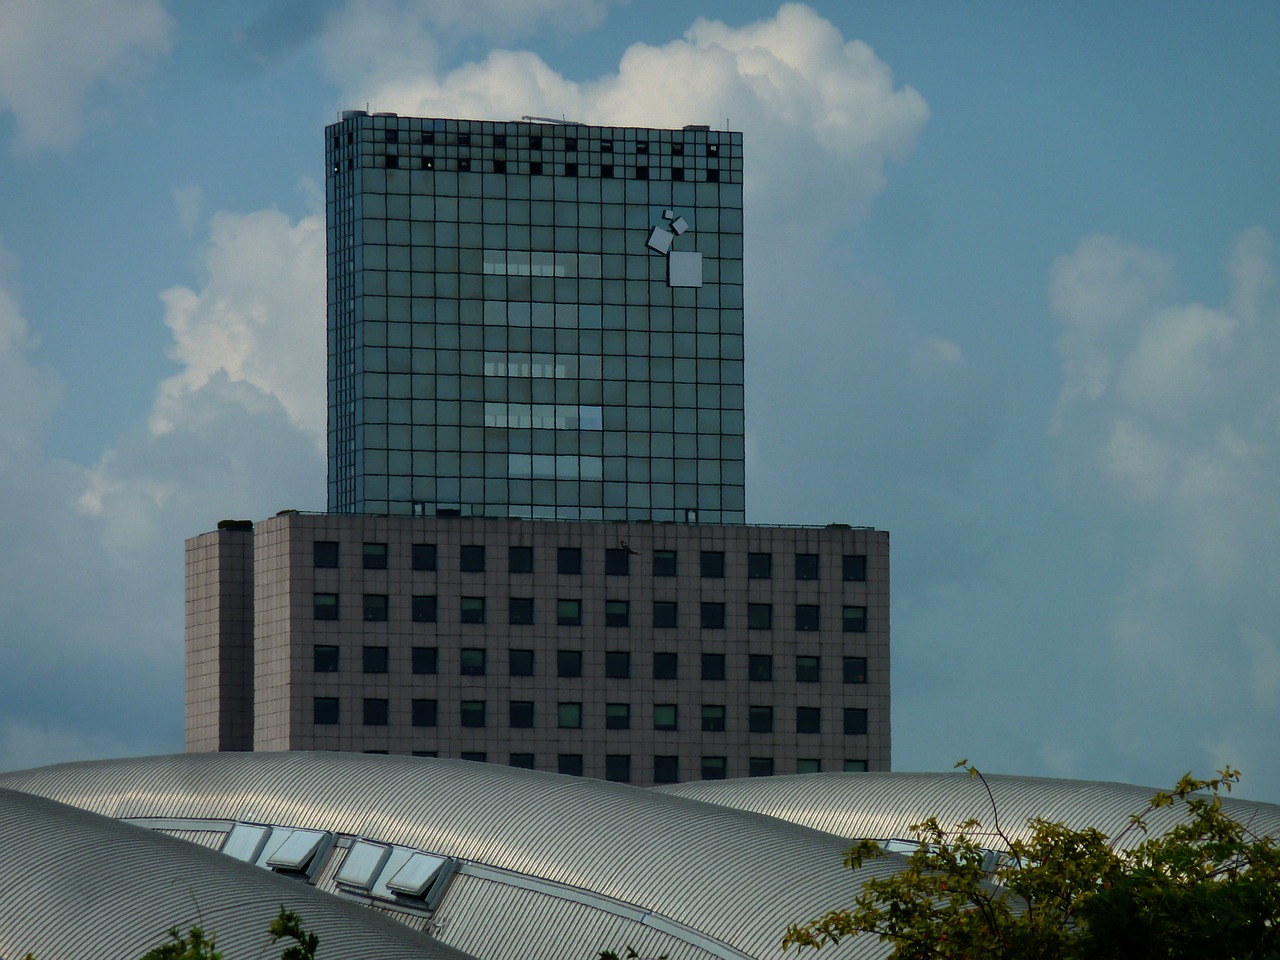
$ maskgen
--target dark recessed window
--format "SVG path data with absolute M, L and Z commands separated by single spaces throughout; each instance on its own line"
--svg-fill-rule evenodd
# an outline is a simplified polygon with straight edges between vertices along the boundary
M 677 704 L 654 704 L 654 730 L 673 731 L 678 729 L 678 721 Z
M 460 618 L 462 623 L 477 623 L 481 624 L 485 622 L 485 599 L 481 597 L 461 597 Z
M 630 705 L 623 703 L 607 703 L 605 715 L 607 729 L 625 730 L 630 729 Z
M 638 154 L 649 154 L 649 144 L 646 142 L 636 142 L 635 152 Z
M 627 755 L 606 755 L 605 779 L 614 782 L 627 783 L 631 781 L 631 757 Z
M 463 648 L 460 652 L 460 673 L 465 676 L 484 676 L 486 672 L 486 650 L 477 648 Z
M 773 655 L 763 655 L 753 654 L 748 657 L 748 676 L 750 681 L 773 681 Z
M 471 168 L 471 160 L 468 158 L 460 158 L 458 161 L 458 170 L 461 172 L 469 172 Z
M 818 605 L 797 604 L 795 611 L 795 630 L 800 631 L 818 631 L 820 622 Z
M 434 144 L 434 132 L 428 131 L 422 133 L 421 142 L 424 144 Z
M 582 725 L 582 704 L 578 702 L 560 702 L 557 706 L 557 719 L 558 727 L 564 729 L 580 729 Z
M 684 155 L 684 143 L 676 143 L 672 143 L 671 150 L 672 155 Z
M 511 649 L 509 653 L 509 676 L 529 677 L 534 675 L 534 651 L 523 649 Z
M 653 576 L 668 577 L 676 577 L 678 572 L 678 559 L 677 552 L 673 550 L 655 550 L 653 558 Z
M 712 168 L 706 171 L 706 182 L 718 182 L 720 179 L 720 170 Z
M 721 654 L 703 653 L 701 657 L 701 679 L 705 681 L 723 681 L 725 677 L 725 656 Z
M 530 701 L 512 701 L 510 705 L 509 722 L 510 727 L 514 729 L 528 729 L 534 727 L 534 703 Z
M 707 732 L 723 732 L 725 728 L 725 707 L 721 705 L 702 705 L 701 710 L 702 731 Z
M 749 706 L 749 733 L 773 733 L 773 708 L 769 706 Z
M 557 551 L 557 573 L 563 575 L 580 575 L 582 571 L 582 549 L 577 547 L 559 547 Z
M 843 767 L 844 772 L 867 772 L 868 768 L 868 762 L 864 759 L 845 759 Z
M 368 674 L 387 674 L 389 669 L 389 651 L 387 646 L 363 646 L 363 673 Z
M 707 146 L 707 155 L 712 157 L 719 156 L 719 145 L 714 143 L 709 143 Z
M 865 606 L 843 606 L 842 611 L 842 632 L 864 633 L 867 631 L 867 610 Z
M 820 681 L 820 658 L 816 656 L 796 656 L 796 682 L 816 683 Z
M 368 622 L 384 621 L 388 620 L 389 612 L 389 599 L 387 595 L 365 594 L 363 598 L 363 619 Z
M 577 599 L 557 599 L 557 624 L 563 626 L 580 626 L 582 622 L 582 601 Z
M 847 684 L 863 684 L 867 682 L 867 657 L 843 657 L 843 682 Z
M 679 758 L 675 755 L 654 755 L 654 783 L 676 783 L 679 779 Z
M 866 578 L 866 555 L 844 555 L 842 559 L 842 579 L 847 582 L 864 582 Z
M 497 159 L 492 162 L 493 171 L 494 173 L 503 174 L 507 172 L 507 162 L 503 159 Z
M 624 600 L 607 600 L 605 606 L 606 627 L 629 627 L 629 602 Z
M 339 543 L 331 541 L 316 541 L 313 545 L 313 565 L 317 568 L 337 568 L 339 564 Z
M 423 156 L 421 159 L 421 169 L 426 170 L 434 170 L 434 158 L 430 156 Z
M 412 751 L 412 756 L 417 757 L 427 757 L 434 758 L 439 756 L 438 751 L 416 751 Z
M 767 757 L 751 757 L 749 760 L 749 776 L 754 777 L 774 775 L 774 762 L 773 758 Z
M 821 763 L 820 758 L 798 758 L 796 762 L 796 770 L 797 774 L 808 774 L 821 772 Z
M 340 667 L 340 654 L 339 647 L 332 645 L 315 645 L 313 652 L 313 671 L 319 673 L 338 672 Z
M 723 578 L 725 570 L 725 554 L 721 551 L 702 551 L 700 555 L 700 572 L 702 578 Z
M 624 548 L 608 548 L 605 554 L 605 574 L 611 576 L 629 576 L 630 551 Z
M 557 758 L 557 770 L 559 774 L 570 776 L 583 776 L 583 756 L 580 754 L 559 754 Z
M 727 759 L 722 756 L 709 757 L 704 755 L 701 759 L 701 772 L 703 780 L 714 780 L 725 779 L 727 775 Z
M 438 720 L 438 705 L 436 699 L 412 699 L 411 704 L 411 722 L 413 727 L 436 727 Z
M 564 175 L 567 177 L 578 177 L 578 163 L 566 163 L 564 167 Z
M 514 573 L 533 573 L 534 565 L 533 547 L 529 546 L 511 546 L 508 551 L 509 555 L 509 572 Z
M 387 726 L 389 717 L 388 699 L 383 698 L 363 698 L 363 726 Z
M 485 572 L 485 547 L 481 545 L 463 545 L 460 551 L 460 571 L 465 572 Z
M 531 150 L 539 150 L 542 148 L 543 142 L 541 135 L 534 135 L 530 137 L 529 145 Z
M 819 580 L 819 555 L 812 553 L 797 553 L 795 557 L 795 576 L 797 580 Z
M 505 134 L 495 134 L 493 137 L 493 146 L 496 148 L 505 148 L 507 144 L 507 139 Z
M 332 593 L 315 593 L 313 597 L 313 617 L 317 620 L 331 620 L 335 621 L 339 619 L 339 595 Z
M 315 697 L 313 701 L 313 723 L 317 725 L 333 725 L 340 723 L 339 699 L 334 697 Z
M 630 679 L 630 653 L 625 651 L 611 651 L 605 653 L 605 673 L 607 679 Z
M 398 142 L 399 139 L 398 134 L 398 130 L 394 129 L 386 129 L 384 132 L 384 138 L 385 142 L 392 143 Z
M 601 153 L 611 153 L 613 150 L 613 140 L 602 140 L 600 146 Z
M 814 707 L 797 707 L 796 714 L 796 725 L 797 733 L 810 734 L 820 733 L 820 708 Z
M 437 566 L 437 553 L 435 544 L 418 543 L 412 545 L 412 570 L 417 571 L 435 571 Z
M 614 177 L 614 169 L 613 165 L 602 165 L 601 170 L 601 177 L 605 179 L 610 179 Z
M 433 675 L 438 673 L 438 647 L 412 647 L 412 673 L 416 675 Z
M 509 623 L 513 625 L 534 625 L 534 598 L 509 598 Z
M 531 175 L 541 175 L 543 172 L 543 163 L 540 161 L 532 161 L 530 164 L 530 169 L 529 171 Z
M 756 630 L 767 630 L 772 629 L 772 605 L 767 603 L 750 603 L 747 608 L 748 618 L 748 628 Z
M 655 601 L 653 605 L 653 627 L 658 628 L 673 628 L 678 626 L 678 604 L 673 601 Z
M 679 182 L 685 180 L 685 172 L 683 168 L 675 167 L 677 168 L 672 168 L 671 172 L 672 180 Z
M 701 628 L 706 629 L 723 629 L 725 625 L 725 604 L 721 602 L 704 602 L 700 604 L 701 620 Z
M 412 599 L 412 620 L 416 622 L 433 623 L 437 621 L 438 609 L 437 597 L 433 595 L 414 595 Z
M 646 166 L 637 166 L 635 169 L 635 179 L 640 180 L 649 180 L 649 168 Z
M 400 164 L 400 159 L 398 156 L 389 154 L 385 158 L 385 167 L 388 169 L 392 169 L 399 168 Z
M 582 656 L 581 651 L 573 650 L 558 650 L 557 655 L 557 675 L 562 678 L 580 678 L 582 674 Z
M 768 553 L 748 553 L 748 579 L 770 579 L 772 574 L 772 555 Z
M 661 653 L 655 652 L 653 656 L 653 679 L 678 679 L 678 655 L 674 653 Z
M 460 755 L 460 759 L 464 761 L 477 762 L 487 762 L 487 752 L 463 751 Z
M 849 735 L 866 735 L 868 731 L 868 710 L 864 708 L 844 708 L 844 734 Z
M 578 139 L 574 137 L 565 137 L 565 148 L 566 152 L 575 152 L 578 148 Z
M 461 146 L 469 146 L 471 142 L 471 137 L 469 133 L 459 133 L 457 137 L 457 143 Z
M 482 700 L 463 700 L 460 705 L 460 719 L 462 727 L 481 728 L 486 726 L 486 703 Z
M 514 768 L 531 769 L 535 769 L 535 755 L 532 753 L 511 753 L 509 759 L 508 765 Z

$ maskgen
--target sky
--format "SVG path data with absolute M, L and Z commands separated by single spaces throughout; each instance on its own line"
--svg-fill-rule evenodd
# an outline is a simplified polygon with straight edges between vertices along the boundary
M 1242 795 L 1280 802 L 1280 342 L 1275 240 L 1280 234 L 1279 4 L 1009 2 L 669 0 L 0 0 L 0 770 L 70 760 L 182 750 L 183 541 L 227 518 L 263 519 L 284 508 L 325 509 L 323 127 L 346 108 L 503 120 L 532 114 L 647 127 L 705 123 L 745 131 L 748 510 L 750 522 L 863 524 L 891 531 L 893 752 L 897 770 L 946 770 L 963 757 L 987 771 L 1169 785 L 1186 770 L 1242 769 Z

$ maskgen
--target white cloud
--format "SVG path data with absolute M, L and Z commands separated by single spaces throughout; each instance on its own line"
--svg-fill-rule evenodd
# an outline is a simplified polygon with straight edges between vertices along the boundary
M 173 23 L 159 0 L 0 0 L 0 108 L 13 114 L 17 122 L 18 150 L 63 149 L 79 138 L 82 115 L 94 91 L 102 84 L 118 84 L 133 79 L 149 62 L 170 49 Z

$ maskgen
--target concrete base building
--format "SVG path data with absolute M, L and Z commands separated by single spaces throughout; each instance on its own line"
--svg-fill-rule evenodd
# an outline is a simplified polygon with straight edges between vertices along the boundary
M 187 542 L 187 750 L 343 750 L 472 759 L 639 784 L 785 773 L 890 769 L 888 534 L 867 528 L 567 522 L 510 519 L 379 517 L 287 512 L 255 525 L 233 521 Z

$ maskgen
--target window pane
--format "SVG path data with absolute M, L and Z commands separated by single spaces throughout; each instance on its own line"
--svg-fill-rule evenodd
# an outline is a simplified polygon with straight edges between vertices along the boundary
M 771 733 L 773 729 L 773 708 L 769 706 L 750 706 L 749 711 L 749 731 L 753 733 Z
M 844 762 L 844 772 L 865 772 L 868 770 L 867 761 L 864 759 L 846 759 Z
M 367 570 L 387 570 L 387 560 L 388 552 L 386 543 L 363 543 L 362 550 L 363 568 Z
M 847 684 L 862 684 L 867 682 L 867 657 L 844 657 L 843 662 L 843 682 Z
M 481 545 L 463 545 L 460 551 L 460 571 L 465 572 L 485 572 L 485 547 Z
M 460 706 L 461 726 L 474 728 L 486 726 L 486 706 L 485 701 L 462 701 Z
M 388 700 L 383 698 L 363 698 L 363 725 L 368 726 L 386 726 L 388 722 Z
M 725 556 L 722 551 L 702 551 L 700 555 L 700 570 L 702 578 L 724 578 Z
M 484 676 L 486 672 L 486 653 L 485 649 L 469 648 L 463 648 L 460 652 L 460 660 L 461 674 L 465 676 Z
M 701 628 L 706 629 L 723 629 L 725 624 L 725 604 L 721 602 L 702 602 L 701 607 Z
M 842 611 L 842 628 L 843 632 L 865 633 L 867 628 L 867 611 L 865 606 L 843 606 Z
M 509 761 L 509 766 L 517 768 L 530 769 L 535 769 L 535 756 L 531 753 L 511 753 Z
M 606 678 L 615 679 L 630 679 L 630 653 L 623 651 L 618 652 L 606 652 L 605 659 L 605 672 Z
M 412 544 L 412 568 L 416 571 L 435 571 L 437 563 L 436 544 Z
M 313 565 L 317 568 L 337 568 L 339 564 L 339 543 L 329 541 L 316 541 L 313 545 Z
M 577 776 L 583 776 L 583 758 L 581 754 L 559 754 L 557 760 L 557 768 L 560 775 Z
M 438 649 L 434 647 L 413 647 L 412 652 L 412 671 L 414 675 L 434 674 L 438 673 Z
M 821 771 L 821 764 L 819 758 L 799 758 L 797 761 L 796 773 L 801 774 L 816 773 Z
M 750 655 L 748 663 L 749 669 L 749 681 L 771 681 L 773 677 L 773 655 Z
M 820 659 L 816 656 L 796 656 L 796 682 L 815 683 L 820 682 Z
M 674 755 L 654 755 L 654 782 L 659 783 L 674 783 L 679 781 L 679 757 Z
M 807 553 L 797 553 L 795 557 L 795 576 L 797 580 L 819 580 L 819 554 Z
M 462 597 L 461 601 L 460 618 L 462 623 L 485 623 L 485 599 L 481 597 Z
M 314 658 L 313 667 L 314 672 L 321 673 L 338 672 L 340 657 L 339 647 L 332 645 L 315 645 L 313 654 Z
M 608 703 L 606 707 L 606 729 L 630 729 L 630 705 L 621 703 Z
M 797 733 L 809 734 L 820 733 L 820 708 L 814 707 L 797 707 L 796 716 Z
M 702 730 L 709 732 L 722 732 L 725 728 L 725 707 L 721 705 L 702 705 L 701 710 Z
M 613 627 L 629 627 L 629 602 L 622 600 L 608 600 L 606 604 L 606 626 Z
M 842 577 L 843 581 L 862 582 L 866 580 L 866 555 L 844 555 L 842 559 Z
M 387 674 L 389 666 L 389 657 L 388 646 L 364 646 L 363 651 L 363 673 L 368 674 Z
M 748 579 L 771 579 L 772 557 L 770 553 L 748 553 Z
M 557 673 L 560 678 L 577 678 L 582 676 L 582 656 L 580 651 L 560 650 L 557 654 Z
M 608 548 L 605 555 L 605 574 L 612 576 L 629 576 L 630 551 L 625 548 Z
M 868 731 L 868 710 L 864 708 L 844 708 L 844 734 L 849 735 L 866 735 Z
M 677 679 L 677 653 L 658 653 L 653 654 L 653 679 Z
M 363 599 L 363 620 L 371 622 L 384 621 L 388 620 L 389 600 L 387 595 L 378 595 L 364 594 Z
M 677 575 L 677 553 L 673 550 L 655 550 L 653 561 L 653 576 L 668 577 L 673 577 Z
M 631 757 L 627 755 L 606 755 L 606 780 L 625 783 L 630 782 L 631 778 Z
M 819 605 L 813 605 L 797 604 L 795 611 L 795 630 L 800 631 L 815 631 L 819 629 Z
M 653 624 L 655 628 L 675 628 L 678 624 L 678 608 L 676 602 L 668 601 L 655 601 L 653 605 Z
M 751 757 L 749 760 L 749 776 L 755 777 L 762 776 L 772 776 L 774 773 L 774 763 L 773 758 Z
M 329 593 L 315 593 L 313 597 L 313 615 L 315 620 L 339 620 L 339 598 L 337 594 Z
M 338 698 L 316 697 L 313 701 L 313 722 L 317 725 L 329 725 L 338 724 L 340 716 Z
M 437 725 L 438 712 L 437 707 L 437 701 L 433 699 L 412 699 L 412 725 L 416 727 L 433 727 Z
M 559 547 L 557 551 L 557 573 L 563 575 L 577 575 L 582 573 L 582 549 L 575 547 Z
M 412 599 L 412 618 L 414 622 L 425 622 L 434 623 L 437 619 L 438 608 L 436 596 L 415 595 Z
M 509 672 L 511 676 L 534 676 L 534 654 L 533 650 L 513 649 L 509 651 Z
M 515 625 L 534 625 L 534 598 L 509 598 L 509 623 Z
M 654 704 L 654 730 L 677 730 L 677 706 L 673 704 Z
M 513 573 L 528 573 L 533 571 L 533 548 L 528 546 L 511 546 L 509 550 L 509 570 Z
M 582 621 L 582 614 L 581 601 L 576 599 L 558 599 L 557 604 L 557 625 L 581 626 Z
M 533 728 L 534 724 L 534 703 L 530 701 L 511 701 L 510 706 L 510 727 L 517 729 Z
M 715 757 L 703 757 L 701 763 L 702 780 L 712 780 L 725 779 L 727 774 L 727 765 L 726 758 L 721 756 Z
M 701 679 L 705 681 L 721 681 L 725 679 L 725 656 L 721 654 L 701 654 Z

